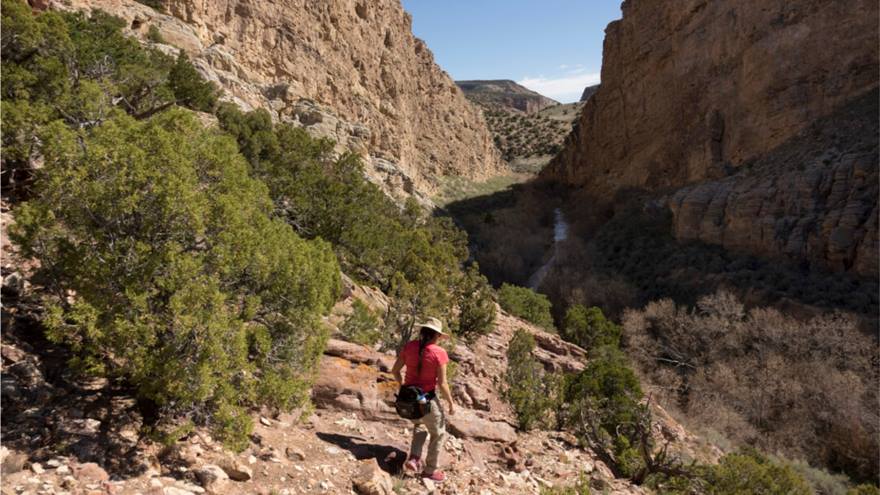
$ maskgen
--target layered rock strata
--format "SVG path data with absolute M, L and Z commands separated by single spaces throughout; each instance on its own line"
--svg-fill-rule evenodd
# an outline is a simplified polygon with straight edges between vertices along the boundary
M 151 27 L 157 29 L 164 43 L 185 50 L 200 71 L 224 90 L 226 97 L 246 109 L 264 107 L 278 119 L 302 125 L 317 135 L 334 138 L 341 149 L 358 152 L 366 158 L 368 175 L 396 195 L 427 194 L 435 190 L 438 176 L 453 175 L 479 180 L 497 174 L 503 166 L 480 112 L 470 105 L 448 75 L 438 67 L 425 43 L 411 34 L 411 18 L 397 0 L 312 2 L 304 0 L 285 0 L 277 2 L 182 0 L 162 0 L 160 11 L 131 0 L 74 0 L 51 2 L 55 8 L 101 9 L 124 19 L 132 33 L 146 39 Z
M 771 257 L 807 260 L 834 271 L 850 271 L 867 276 L 876 276 L 878 272 L 878 189 L 877 96 L 875 92 L 865 98 L 859 98 L 833 119 L 824 119 L 790 142 L 757 160 L 744 170 L 730 177 L 682 188 L 672 195 L 668 203 L 672 211 L 675 234 L 680 239 L 696 239 L 735 250 Z
M 654 0 L 628 0 L 622 4 L 623 19 L 611 23 L 606 30 L 601 85 L 588 101 L 564 149 L 543 173 L 545 178 L 583 189 L 589 196 L 607 207 L 621 190 L 632 189 L 664 193 L 687 185 L 691 188 L 673 196 L 671 206 L 676 215 L 676 234 L 683 239 L 695 238 L 764 255 L 783 255 L 826 265 L 831 268 L 876 275 L 876 193 L 864 189 L 877 174 L 877 160 L 855 159 L 837 148 L 841 155 L 819 166 L 807 159 L 800 164 L 805 174 L 775 164 L 784 157 L 775 152 L 819 121 L 878 88 L 878 4 L 867 0 L 818 1 L 744 0 L 659 2 Z M 766 169 L 760 180 L 754 177 L 759 168 Z M 873 263 L 865 258 L 873 248 Z
M 506 110 L 511 110 L 530 114 L 535 113 L 545 108 L 558 105 L 558 102 L 520 85 L 511 80 L 463 80 L 455 82 L 468 98 L 482 105 L 499 107 Z

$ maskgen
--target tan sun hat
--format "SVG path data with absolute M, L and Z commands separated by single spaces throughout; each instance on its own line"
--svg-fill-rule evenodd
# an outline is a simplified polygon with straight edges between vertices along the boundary
M 448 336 L 448 334 L 444 333 L 442 327 L 442 323 L 438 318 L 429 317 L 423 322 L 419 323 L 418 322 L 416 326 L 420 328 L 424 327 L 435 331 L 444 336 Z

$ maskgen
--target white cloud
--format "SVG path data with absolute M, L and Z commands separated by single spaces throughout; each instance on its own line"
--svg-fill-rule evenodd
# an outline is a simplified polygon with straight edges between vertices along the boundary
M 585 87 L 600 83 L 600 75 L 597 73 L 578 73 L 563 76 L 550 78 L 542 76 L 536 77 L 525 77 L 518 81 L 517 83 L 539 93 L 564 103 L 578 101 Z

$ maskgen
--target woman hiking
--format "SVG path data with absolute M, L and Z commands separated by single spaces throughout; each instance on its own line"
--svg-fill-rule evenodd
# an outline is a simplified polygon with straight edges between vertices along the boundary
M 439 455 L 446 437 L 445 426 L 445 415 L 435 393 L 437 386 L 448 404 L 450 416 L 454 414 L 455 407 L 446 377 L 446 369 L 449 359 L 446 351 L 437 344 L 441 338 L 449 337 L 442 330 L 442 324 L 437 318 L 428 318 L 425 322 L 417 325 L 420 329 L 420 338 L 405 345 L 399 355 L 392 369 L 395 379 L 405 387 L 414 386 L 420 388 L 424 395 L 426 412 L 420 419 L 413 419 L 414 429 L 409 456 L 403 467 L 408 471 L 421 472 L 422 476 L 437 482 L 445 481 L 445 474 L 438 469 Z M 423 464 L 421 456 L 424 444 L 428 435 L 430 435 L 427 455 Z M 406 366 L 406 380 L 401 379 L 401 370 Z

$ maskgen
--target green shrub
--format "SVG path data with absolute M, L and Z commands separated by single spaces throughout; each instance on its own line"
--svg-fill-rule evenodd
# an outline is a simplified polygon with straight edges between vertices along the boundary
M 3 43 L 2 48 L 2 105 L 3 123 L 2 148 L 6 178 L 21 175 L 25 183 L 34 169 L 34 158 L 39 156 L 43 142 L 38 137 L 41 128 L 54 120 L 61 120 L 69 125 L 82 128 L 98 125 L 116 112 L 122 111 L 138 118 L 146 118 L 175 104 L 210 112 L 216 100 L 216 91 L 212 84 L 203 80 L 184 54 L 176 59 L 156 50 L 142 47 L 135 39 L 126 37 L 122 33 L 125 22 L 100 11 L 94 11 L 87 17 L 82 13 L 64 13 L 52 11 L 34 14 L 26 3 L 19 0 L 2 0 Z
M 712 495 L 764 494 L 769 495 L 808 495 L 814 493 L 807 482 L 790 467 L 782 463 L 778 463 L 754 450 L 747 450 L 743 452 L 725 455 L 718 465 L 698 465 L 690 467 L 685 474 L 669 477 L 657 475 L 650 477 L 647 484 L 659 492 L 674 495 L 687 495 L 697 493 Z
M 368 306 L 356 298 L 352 304 L 352 312 L 341 325 L 340 329 L 343 334 L 349 341 L 369 346 L 376 344 L 381 338 L 380 320 Z
M 823 469 L 810 466 L 807 462 L 799 460 L 792 461 L 776 456 L 770 457 L 774 462 L 783 463 L 789 466 L 808 483 L 815 493 L 822 495 L 847 495 L 851 489 L 851 481 L 845 474 L 835 474 Z
M 71 129 L 57 121 L 41 131 L 45 166 L 39 171 L 36 197 L 16 209 L 16 223 L 10 233 L 25 255 L 40 261 L 36 279 L 45 286 L 46 326 L 49 339 L 68 345 L 74 353 L 72 365 L 83 372 L 127 379 L 141 395 L 170 413 L 183 412 L 214 425 L 218 435 L 235 447 L 243 447 L 250 422 L 244 406 L 262 404 L 288 409 L 306 401 L 309 378 L 327 337 L 319 316 L 328 312 L 339 292 L 338 266 L 327 242 L 301 240 L 286 223 L 271 216 L 273 208 L 265 185 L 248 176 L 248 167 L 232 139 L 202 127 L 187 110 L 170 110 L 142 122 L 120 114 L 91 129 Z
M 619 347 L 621 331 L 619 326 L 606 319 L 600 308 L 594 307 L 587 308 L 580 304 L 576 304 L 568 309 L 565 315 L 560 333 L 563 338 L 584 348 L 589 350 L 597 347 L 606 346 Z
M 540 491 L 540 495 L 590 495 L 591 493 L 589 482 L 589 478 L 582 472 L 578 477 L 577 481 L 574 485 L 561 487 L 542 487 Z
M 456 297 L 459 303 L 459 311 L 457 322 L 456 335 L 468 341 L 472 342 L 477 338 L 488 333 L 492 330 L 496 315 L 496 308 L 491 287 L 485 277 L 480 274 L 478 263 L 473 263 L 466 271 L 456 288 Z
M 551 313 L 552 306 L 548 298 L 544 295 L 527 288 L 504 283 L 498 291 L 499 303 L 503 309 L 513 315 L 524 319 L 546 329 L 553 329 L 553 321 Z
M 560 391 L 562 380 L 560 376 L 545 373 L 543 367 L 531 353 L 535 348 L 535 338 L 528 332 L 522 329 L 518 329 L 509 343 L 507 353 L 508 364 L 506 376 L 507 386 L 505 396 L 515 412 L 521 429 L 526 431 L 540 424 L 548 423 L 548 415 L 558 407 L 560 398 Z
M 847 495 L 880 495 L 880 489 L 877 485 L 865 484 L 861 484 L 850 489 L 847 493 Z
M 331 242 L 344 270 L 361 282 L 376 286 L 394 298 L 385 319 L 386 334 L 382 339 L 390 348 L 411 338 L 416 319 L 425 315 L 433 315 L 450 322 L 454 320 L 454 308 L 467 306 L 461 286 L 478 287 L 480 280 L 466 276 L 461 267 L 467 257 L 467 243 L 464 235 L 449 218 L 430 216 L 411 198 L 402 209 L 365 178 L 362 164 L 358 156 L 351 154 L 336 157 L 332 140 L 311 138 L 303 129 L 286 124 L 273 125 L 267 112 L 261 110 L 245 113 L 230 105 L 220 105 L 217 114 L 222 128 L 236 137 L 243 152 L 253 166 L 254 174 L 267 183 L 276 208 L 301 235 L 307 238 L 321 238 Z M 475 308 L 466 308 L 466 317 L 475 317 L 465 323 L 478 330 L 486 319 L 477 318 L 470 310 L 485 309 L 485 301 Z
M 722 458 L 720 464 L 712 469 L 708 477 L 711 487 L 711 493 L 721 495 L 745 493 L 759 493 L 771 495 L 794 495 L 801 494 L 808 495 L 812 493 L 804 479 L 797 475 L 790 467 L 775 463 L 768 458 L 754 451 L 735 454 L 729 454 Z
M 620 476 L 633 477 L 642 469 L 644 463 L 638 449 L 648 439 L 642 434 L 650 429 L 650 414 L 646 406 L 639 403 L 642 393 L 638 379 L 621 351 L 614 347 L 606 346 L 597 349 L 584 370 L 567 378 L 563 397 L 567 408 L 563 413 L 563 423 L 574 429 L 583 442 L 605 457 L 611 468 Z
M 148 29 L 147 38 L 150 42 L 161 44 L 166 43 L 158 27 L 154 25 L 150 25 Z

